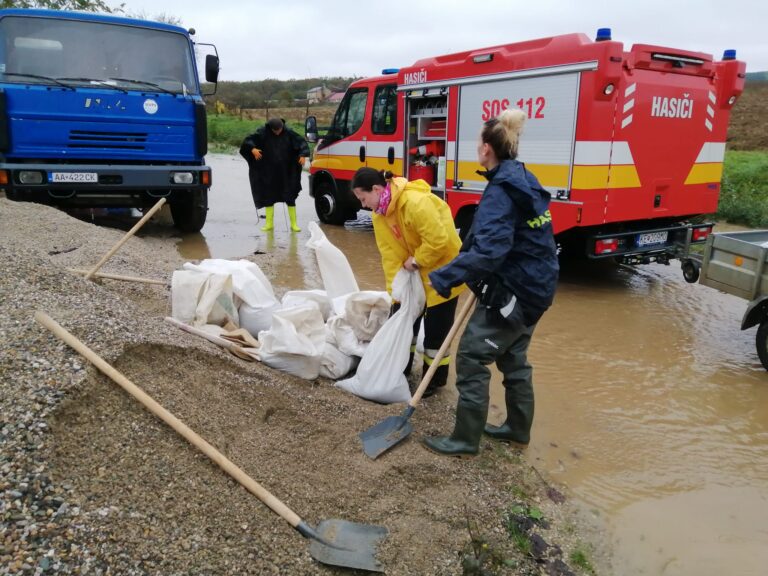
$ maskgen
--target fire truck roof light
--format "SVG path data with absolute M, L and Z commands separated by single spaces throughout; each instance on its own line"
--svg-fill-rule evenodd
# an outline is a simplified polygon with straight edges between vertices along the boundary
M 493 60 L 493 53 L 486 53 L 488 54 L 483 54 L 474 56 L 473 58 L 473 62 L 475 63 L 479 63 L 488 62 Z
M 724 49 L 722 60 L 735 60 L 736 58 L 736 50 L 734 49 L 726 49 L 725 51 Z
M 611 32 L 611 28 L 598 28 L 595 41 L 597 42 L 604 41 L 608 41 L 612 39 Z
M 382 70 L 382 75 L 387 75 L 396 74 L 399 72 L 399 68 L 387 68 Z

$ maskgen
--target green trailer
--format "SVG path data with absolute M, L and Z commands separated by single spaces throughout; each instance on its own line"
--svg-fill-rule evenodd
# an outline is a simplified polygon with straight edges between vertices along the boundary
M 742 331 L 757 325 L 756 343 L 757 352 L 763 366 L 768 370 L 768 267 L 766 263 L 768 256 L 768 230 L 754 230 L 711 234 L 706 241 L 700 266 L 699 283 L 748 300 L 749 304 L 742 320 Z

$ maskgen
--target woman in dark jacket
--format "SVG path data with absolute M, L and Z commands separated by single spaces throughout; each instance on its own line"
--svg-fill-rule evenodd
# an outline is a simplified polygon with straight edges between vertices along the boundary
M 448 455 L 472 455 L 478 453 L 482 431 L 494 438 L 527 446 L 529 442 L 534 409 L 531 365 L 527 363 L 527 352 L 536 323 L 553 300 L 558 274 L 558 264 L 549 207 L 550 196 L 522 163 L 516 160 L 520 132 L 526 116 L 520 109 L 506 111 L 483 124 L 478 149 L 478 161 L 487 170 L 484 174 L 489 181 L 480 201 L 469 233 L 458 256 L 448 264 L 429 275 L 431 284 L 440 295 L 448 294 L 452 287 L 466 283 L 478 297 L 478 304 L 460 341 L 457 358 L 457 387 L 459 394 L 454 432 L 450 436 L 425 438 L 424 443 L 431 450 Z M 487 366 L 494 361 L 503 375 L 507 416 L 503 426 L 486 425 L 489 400 L 490 371 Z

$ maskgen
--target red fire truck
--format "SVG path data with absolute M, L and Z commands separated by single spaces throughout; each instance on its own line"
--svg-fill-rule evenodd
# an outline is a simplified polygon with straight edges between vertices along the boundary
M 634 45 L 627 52 L 622 43 L 611 40 L 609 29 L 600 29 L 594 41 L 583 34 L 569 34 L 423 59 L 406 68 L 384 71 L 382 76 L 359 80 L 349 87 L 326 134 L 318 135 L 315 117 L 307 118 L 307 138 L 317 142 L 310 173 L 310 190 L 321 222 L 339 224 L 354 217 L 360 206 L 349 189 L 350 178 L 362 165 L 388 170 L 411 179 L 424 178 L 451 207 L 458 229 L 467 231 L 485 184 L 476 159 L 477 139 L 483 122 L 510 107 L 519 107 L 529 115 L 519 147 L 519 157 L 552 194 L 553 223 L 561 248 L 596 258 L 614 257 L 632 264 L 681 258 L 686 279 L 695 281 L 699 270 L 687 256 L 689 244 L 704 241 L 713 226 L 700 218 L 717 210 L 729 113 L 743 89 L 746 65 L 729 49 L 718 62 L 709 54 L 649 45 Z

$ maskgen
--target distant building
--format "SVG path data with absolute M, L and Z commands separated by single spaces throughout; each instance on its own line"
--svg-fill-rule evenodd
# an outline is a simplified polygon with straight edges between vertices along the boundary
M 345 92 L 333 92 L 326 98 L 326 102 L 331 103 L 337 104 L 338 103 L 343 99 L 344 93 Z
M 308 104 L 317 104 L 323 101 L 331 95 L 331 91 L 324 86 L 319 86 L 309 89 L 307 92 L 307 98 Z

